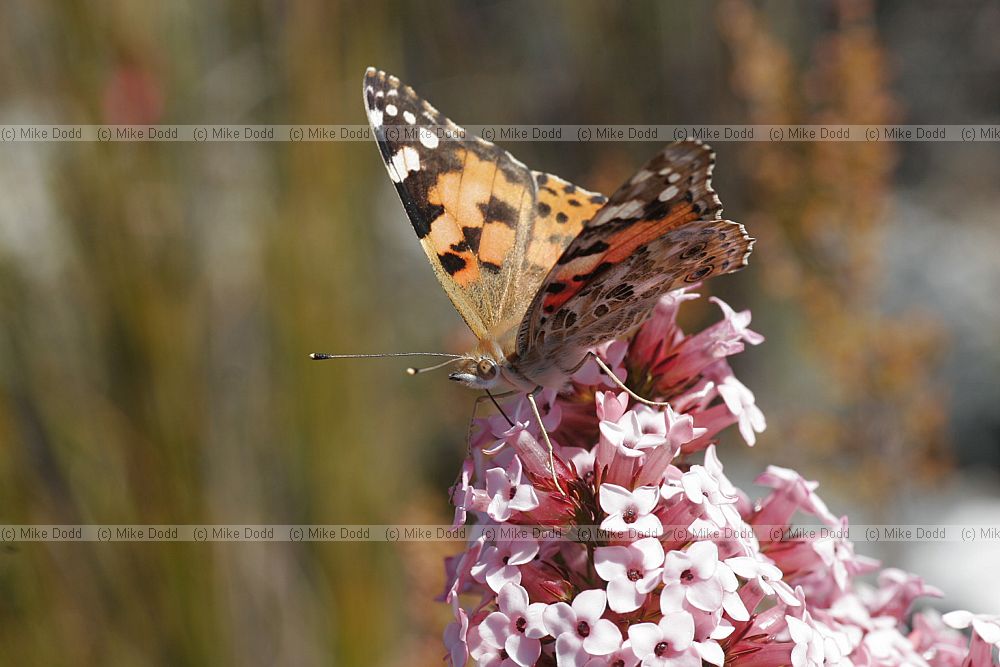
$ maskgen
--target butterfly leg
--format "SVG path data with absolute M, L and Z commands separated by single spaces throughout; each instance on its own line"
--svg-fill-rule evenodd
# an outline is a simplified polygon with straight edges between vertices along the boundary
M 563 489 L 556 474 L 554 455 L 554 449 L 546 429 L 542 421 L 541 415 L 536 403 L 535 396 L 542 391 L 543 387 L 539 386 L 526 395 L 544 440 L 547 446 L 549 454 L 549 463 L 553 481 L 556 487 L 563 496 L 569 495 Z
M 488 393 L 477 397 L 474 402 L 472 414 L 467 432 L 467 452 L 471 457 L 472 451 L 472 438 L 478 409 L 480 404 L 488 400 L 492 401 L 497 409 L 512 426 L 513 426 L 509 419 L 497 402 L 497 399 L 503 399 L 514 395 L 519 392 L 513 391 L 508 391 L 497 394 L 492 394 Z
M 472 446 L 473 434 L 475 428 L 477 413 L 480 404 L 488 400 L 492 401 L 497 408 L 509 422 L 510 421 L 497 402 L 497 399 L 507 398 L 516 394 L 516 391 L 509 391 L 497 394 L 487 394 L 479 396 L 474 401 L 472 413 L 467 431 L 467 436 L 466 440 L 467 448 L 467 458 L 472 458 L 473 454 Z M 461 479 L 461 470 L 451 489 L 450 501 L 454 502 L 454 494 Z
M 620 388 L 637 401 L 643 404 L 653 407 L 666 407 L 670 405 L 668 402 L 659 402 L 650 400 L 640 396 L 630 389 L 625 384 L 600 357 L 591 351 L 584 360 L 585 362 L 589 358 L 593 358 L 604 373 Z

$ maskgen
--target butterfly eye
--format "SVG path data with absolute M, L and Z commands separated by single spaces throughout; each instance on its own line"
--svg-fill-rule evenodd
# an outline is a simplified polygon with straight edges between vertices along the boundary
M 492 360 L 486 359 L 481 359 L 478 363 L 478 374 L 481 379 L 486 380 L 491 380 L 495 378 L 497 373 L 497 366 Z

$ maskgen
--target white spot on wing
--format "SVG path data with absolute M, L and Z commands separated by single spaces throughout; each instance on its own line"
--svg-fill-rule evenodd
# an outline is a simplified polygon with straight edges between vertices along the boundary
M 662 192 L 660 194 L 658 198 L 661 201 L 667 201 L 675 198 L 679 193 L 679 189 L 675 186 L 671 185 Z
M 590 224 L 595 225 L 603 224 L 612 219 L 621 218 L 630 218 L 643 211 L 644 206 L 643 202 L 637 199 L 633 199 L 624 203 L 603 208 L 593 220 Z
M 396 105 L 390 103 L 386 105 L 385 109 L 385 113 L 386 113 L 390 116 L 396 116 L 398 112 Z
M 416 122 L 416 118 L 412 112 L 407 110 L 403 112 L 403 116 L 406 122 L 411 125 Z
M 676 173 L 671 173 L 668 177 L 668 182 L 672 184 L 675 183 L 681 179 L 680 174 Z
M 419 127 L 419 138 L 422 145 L 429 149 L 433 149 L 437 148 L 439 141 L 438 137 L 428 129 L 424 127 Z
M 405 179 L 409 172 L 414 172 L 419 171 L 420 167 L 419 153 L 412 146 L 405 146 L 395 153 L 392 158 L 392 166 L 399 177 L 400 181 Z

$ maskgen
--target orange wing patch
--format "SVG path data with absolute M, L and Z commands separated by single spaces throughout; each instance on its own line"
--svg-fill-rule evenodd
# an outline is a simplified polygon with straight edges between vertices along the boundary
M 482 340 L 496 340 L 505 351 L 512 351 L 514 334 L 540 284 L 561 253 L 605 201 L 601 195 L 582 190 L 557 177 L 530 171 L 509 153 L 480 138 L 470 136 L 397 79 L 371 69 L 365 74 L 364 91 L 368 116 L 387 170 L 438 280 L 475 335 Z M 433 130 L 444 127 L 449 137 L 438 136 Z
M 576 237 L 584 226 L 608 200 L 604 195 L 584 190 L 554 175 L 534 172 L 536 187 L 535 219 L 526 258 L 525 271 L 537 275 L 538 286 L 564 250 Z

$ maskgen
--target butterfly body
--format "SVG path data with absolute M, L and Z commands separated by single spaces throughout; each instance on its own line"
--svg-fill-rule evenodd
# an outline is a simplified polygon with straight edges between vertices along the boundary
M 364 103 L 387 170 L 437 278 L 478 341 L 476 349 L 462 358 L 450 378 L 474 388 L 492 390 L 503 386 L 530 393 L 540 387 L 562 389 L 593 346 L 628 334 L 645 320 L 659 298 L 669 290 L 745 267 L 753 242 L 740 224 L 721 218 L 721 203 L 709 184 L 715 153 L 699 142 L 684 141 L 668 145 L 609 198 L 581 188 L 553 175 L 531 170 L 507 152 L 478 137 L 472 137 L 394 77 L 370 68 L 364 79 Z

